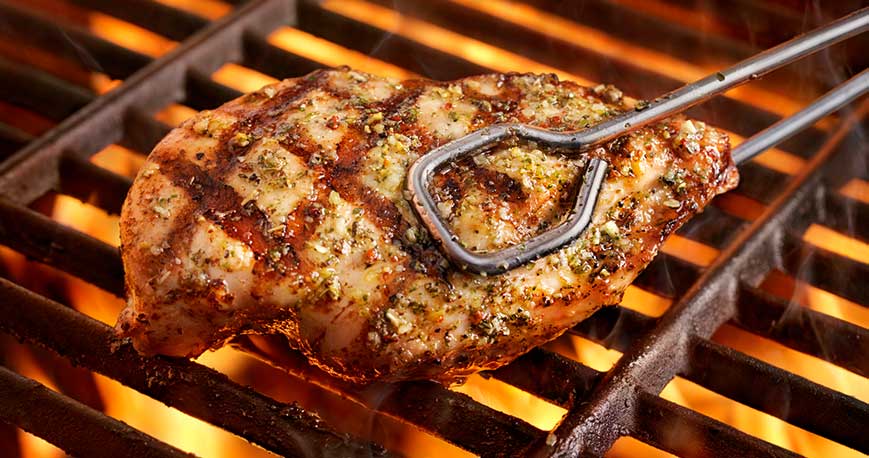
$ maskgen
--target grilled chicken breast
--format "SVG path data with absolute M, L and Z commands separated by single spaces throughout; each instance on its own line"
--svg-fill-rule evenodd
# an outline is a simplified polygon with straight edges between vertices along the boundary
M 339 377 L 358 382 L 428 378 L 449 383 L 480 369 L 492 369 L 563 333 L 603 305 L 618 303 L 626 287 L 652 259 L 665 238 L 718 194 L 735 186 L 738 178 L 726 134 L 702 123 L 678 117 L 634 132 L 580 157 L 521 141 L 507 142 L 439 172 L 433 186 L 440 210 L 466 245 L 482 252 L 518 243 L 558 223 L 569 206 L 587 157 L 604 157 L 611 165 L 590 227 L 573 245 L 499 276 L 482 276 L 452 268 L 419 222 L 403 194 L 407 168 L 421 154 L 476 129 L 498 122 L 522 122 L 557 130 L 579 130 L 634 106 L 613 87 L 586 88 L 550 75 L 492 74 L 448 82 L 417 80 L 398 82 L 340 67 L 281 82 L 199 114 L 172 131 L 152 152 L 128 195 L 121 217 L 122 250 L 129 301 L 116 326 L 120 336 L 129 337 L 140 352 L 194 357 L 241 334 L 281 334 L 316 365 Z

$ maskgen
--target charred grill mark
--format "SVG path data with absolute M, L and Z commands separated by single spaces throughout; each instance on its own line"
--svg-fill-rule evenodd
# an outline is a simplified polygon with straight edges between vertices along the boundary
M 310 240 L 325 217 L 325 209 L 328 204 L 328 187 L 318 185 L 316 198 L 300 203 L 288 217 L 283 236 L 277 248 L 282 249 L 281 253 L 270 253 L 269 260 L 279 272 L 290 270 L 300 274 L 310 273 L 315 266 L 305 257 L 300 255 L 304 250 L 306 242 Z
M 434 246 L 419 239 L 413 241 L 407 240 L 406 233 L 413 227 L 403 216 L 395 203 L 362 183 L 358 175 L 362 157 L 369 148 L 368 142 L 363 139 L 359 131 L 349 132 L 339 146 L 339 163 L 334 166 L 324 179 L 344 199 L 361 207 L 372 223 L 376 226 L 395 244 L 412 259 L 416 259 L 420 264 L 410 266 L 416 270 L 421 270 L 431 275 L 439 274 L 441 255 Z
M 260 106 L 250 105 L 246 106 L 247 110 L 243 121 L 238 123 L 237 127 L 246 127 L 252 133 L 257 134 L 256 129 L 262 129 L 262 133 L 274 133 L 276 121 L 282 118 L 290 106 L 309 93 L 312 89 L 324 87 L 324 83 L 329 74 L 329 70 L 318 70 L 306 76 L 301 82 L 286 90 L 277 92 L 272 98 L 265 100 Z M 256 93 L 246 96 L 252 97 Z
M 525 203 L 528 199 L 528 195 L 522 188 L 521 184 L 507 174 L 484 167 L 478 166 L 472 161 L 468 161 L 463 168 L 466 173 L 466 180 L 474 183 L 477 187 L 490 194 L 496 194 L 500 199 L 513 204 Z
M 319 168 L 323 190 L 334 190 L 345 200 L 362 208 L 369 219 L 389 239 L 408 255 L 411 260 L 416 260 L 411 267 L 432 274 L 439 274 L 442 269 L 441 265 L 442 257 L 437 248 L 427 241 L 419 240 L 412 242 L 408 241 L 406 235 L 412 226 L 404 217 L 395 203 L 362 183 L 359 177 L 364 156 L 382 136 L 375 133 L 367 134 L 363 132 L 363 119 L 355 125 L 348 126 L 337 148 L 337 161 Z M 412 82 L 403 82 L 404 88 L 385 100 L 367 105 L 366 111 L 383 113 L 384 120 L 396 122 L 395 126 L 404 127 L 405 135 L 414 135 L 419 129 L 410 123 L 403 123 L 402 112 L 413 106 L 423 89 L 423 82 Z M 283 145 L 292 153 L 304 158 L 309 158 L 319 149 L 315 142 L 300 134 L 291 145 L 288 141 Z M 329 92 L 332 88 L 324 85 L 323 90 Z M 321 198 L 328 195 L 328 191 L 323 192 Z
M 303 98 L 313 89 L 323 86 L 323 82 L 328 74 L 328 70 L 318 70 L 305 77 L 302 81 L 287 89 L 276 93 L 270 98 L 257 92 L 243 96 L 244 105 L 238 107 L 242 110 L 227 110 L 239 116 L 239 120 L 230 128 L 225 130 L 219 139 L 218 146 L 213 153 L 218 162 L 213 167 L 212 175 L 218 180 L 224 180 L 236 161 L 238 156 L 244 155 L 260 139 L 266 137 L 285 138 L 289 132 L 281 132 L 282 125 L 281 121 L 289 107 Z M 237 139 L 240 134 L 245 136 L 241 142 Z M 261 104 L 254 103 L 264 98 Z
M 266 96 L 258 93 L 249 94 L 242 99 L 244 109 L 236 111 L 244 116 L 222 133 L 213 154 L 216 162 L 208 164 L 208 171 L 186 161 L 162 162 L 161 167 L 175 184 L 185 190 L 198 209 L 186 212 L 187 218 L 178 218 L 189 239 L 193 229 L 195 215 L 201 215 L 220 227 L 230 236 L 248 245 L 254 253 L 257 262 L 254 269 L 259 272 L 276 270 L 282 274 L 292 271 L 297 271 L 301 264 L 295 244 L 283 245 L 282 241 L 267 235 L 271 225 L 267 216 L 251 201 L 245 203 L 241 196 L 230 186 L 225 183 L 227 175 L 234 169 L 238 156 L 244 155 L 260 138 L 274 135 L 286 110 L 316 87 L 321 86 L 327 71 L 316 71 L 292 87 L 280 92 L 258 105 L 254 102 Z M 235 140 L 240 133 L 251 137 L 243 144 Z M 179 235 L 173 230 L 172 238 Z
M 458 180 L 458 173 L 455 173 L 451 170 L 446 170 L 436 174 L 432 179 L 431 193 L 436 198 L 438 202 L 458 202 L 464 197 L 464 189 Z M 445 217 L 450 215 L 441 215 Z
M 220 227 L 230 236 L 245 243 L 258 255 L 264 252 L 272 242 L 263 235 L 268 226 L 268 218 L 252 202 L 242 205 L 242 199 L 232 187 L 220 181 L 207 171 L 194 164 L 184 160 L 174 160 L 161 162 L 161 169 L 174 184 L 186 192 L 196 208 L 196 211 L 188 211 L 183 214 L 190 217 L 186 223 L 192 227 L 195 215 L 201 215 Z

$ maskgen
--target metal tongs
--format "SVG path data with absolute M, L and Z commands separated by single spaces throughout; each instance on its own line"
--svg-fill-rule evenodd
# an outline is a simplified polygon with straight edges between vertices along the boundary
M 420 157 L 409 169 L 407 185 L 415 211 L 448 258 L 460 268 L 483 274 L 500 274 L 553 252 L 577 239 L 589 225 L 608 166 L 603 159 L 590 159 L 586 168 L 575 203 L 565 222 L 520 244 L 495 252 L 475 253 L 465 249 L 440 215 L 429 188 L 434 172 L 444 165 L 508 138 L 520 138 L 574 151 L 578 154 L 639 128 L 677 113 L 730 89 L 834 44 L 869 30 L 869 6 L 745 60 L 725 70 L 720 71 L 662 96 L 643 107 L 580 131 L 570 132 L 555 132 L 523 124 L 497 124 L 477 131 L 439 147 Z M 782 120 L 748 139 L 732 152 L 734 159 L 739 165 L 784 140 L 869 91 L 869 70 L 865 70 L 817 100 L 800 112 Z

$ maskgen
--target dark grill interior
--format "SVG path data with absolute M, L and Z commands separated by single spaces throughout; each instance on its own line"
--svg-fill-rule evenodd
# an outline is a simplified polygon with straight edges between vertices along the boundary
M 869 266 L 857 258 L 808 241 L 805 232 L 821 226 L 864 244 L 869 242 L 869 203 L 841 189 L 867 181 L 865 101 L 784 143 L 775 154 L 741 167 L 742 184 L 677 232 L 683 242 L 714 254 L 705 263 L 683 255 L 676 245 L 660 254 L 634 285 L 673 303 L 658 317 L 621 305 L 601 310 L 550 346 L 534 350 L 507 367 L 485 374 L 568 410 L 554 433 L 482 404 L 464 394 L 427 381 L 356 388 L 321 373 L 275 339 L 239 339 L 237 345 L 286 369 L 296 380 L 341 393 L 348 401 L 410 424 L 476 455 L 602 456 L 624 435 L 678 456 L 793 456 L 797 454 L 659 395 L 675 376 L 859 452 L 869 453 L 869 404 L 712 339 L 725 328 L 735 328 L 839 366 L 865 380 L 869 370 L 869 331 L 861 325 L 829 315 L 765 286 L 774 277 L 807 284 L 865 307 L 869 302 Z M 159 115 L 174 103 L 198 110 L 215 107 L 241 94 L 214 72 L 232 62 L 275 78 L 296 77 L 335 61 L 282 48 L 269 34 L 287 25 L 416 74 L 441 79 L 503 69 L 486 51 L 438 47 L 420 36 L 428 29 L 409 25 L 392 34 L 383 23 L 355 18 L 350 7 L 361 2 L 253 0 L 233 2 L 231 12 L 216 21 L 157 1 L 44 0 L 0 3 L 0 244 L 32 260 L 72 275 L 122 298 L 123 276 L 118 248 L 50 218 L 57 196 L 69 195 L 115 215 L 131 182 L 89 159 L 114 143 L 144 156 L 170 128 Z M 346 434 L 295 403 L 282 403 L 196 362 L 167 358 L 146 358 L 113 341 L 111 327 L 76 310 L 50 286 L 20 282 L 8 261 L 0 273 L 0 330 L 26 343 L 23 347 L 0 334 L 0 363 L 24 347 L 55 369 L 56 391 L 0 366 L 0 419 L 0 449 L 6 457 L 21 454 L 16 425 L 76 456 L 181 456 L 181 451 L 105 415 L 90 372 L 99 373 L 282 456 L 393 456 L 372 437 Z M 547 13 L 552 28 L 540 29 L 527 14 L 521 24 L 495 7 L 465 1 L 373 0 L 378 7 L 463 36 L 589 81 L 613 83 L 637 97 L 654 97 L 719 66 L 733 62 L 858 7 L 859 1 L 820 6 L 787 0 L 765 2 L 592 0 L 577 2 L 522 0 L 518 6 Z M 866 66 L 865 36 L 775 73 L 752 87 L 692 109 L 689 113 L 745 138 L 781 118 L 789 104 L 798 107 Z M 91 11 L 131 23 L 179 44 L 157 57 L 122 46 L 88 30 Z M 609 371 L 599 371 L 558 351 L 574 335 L 623 354 Z M 631 47 L 595 50 L 596 31 Z M 626 57 L 643 50 L 686 64 L 677 68 L 642 57 Z M 570 38 L 578 29 L 588 32 L 585 45 Z

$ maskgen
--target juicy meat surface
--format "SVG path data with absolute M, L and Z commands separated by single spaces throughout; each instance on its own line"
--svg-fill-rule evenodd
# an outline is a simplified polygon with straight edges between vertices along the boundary
M 578 130 L 634 107 L 632 101 L 610 86 L 590 89 L 546 75 L 516 74 L 481 75 L 451 82 L 416 80 L 399 82 L 341 68 L 276 83 L 187 120 L 157 145 L 136 179 L 121 213 L 121 235 L 129 303 L 117 322 L 118 335 L 131 338 L 139 352 L 193 357 L 240 334 L 280 334 L 318 366 L 337 376 L 359 382 L 426 378 L 450 382 L 482 369 L 492 369 L 563 333 L 603 305 L 618 304 L 625 289 L 653 258 L 665 238 L 718 194 L 734 187 L 738 179 L 726 134 L 702 123 L 678 117 L 641 129 L 579 157 L 524 141 L 509 141 L 439 172 L 432 186 L 440 209 L 465 244 L 478 252 L 510 246 L 559 223 L 569 205 L 588 156 L 605 157 L 610 166 L 591 225 L 575 244 L 501 276 L 482 276 L 455 269 L 446 261 L 412 211 L 403 192 L 407 168 L 421 154 L 476 129 L 498 122 L 523 122 L 557 130 Z

